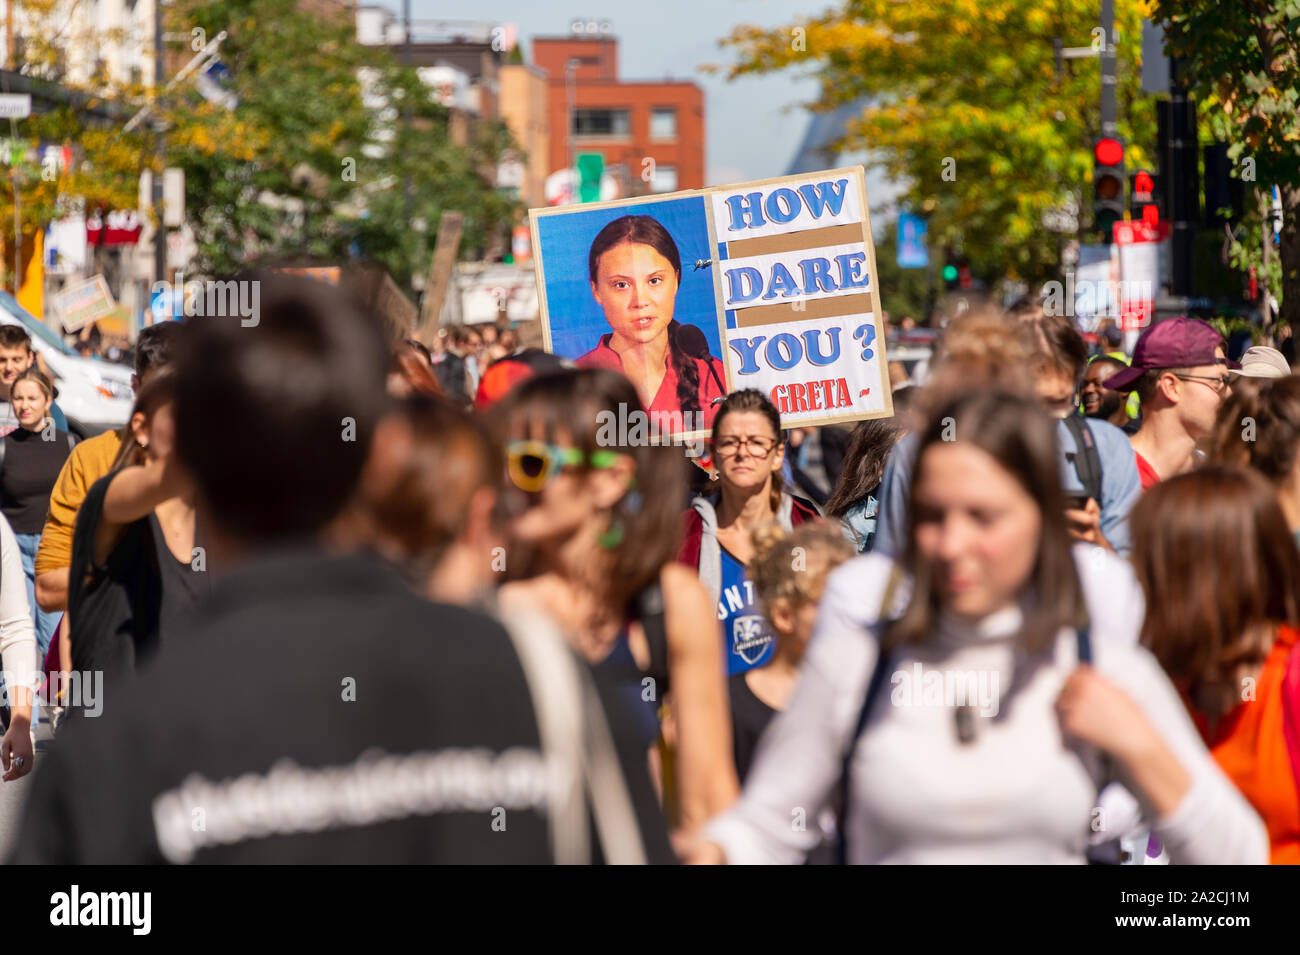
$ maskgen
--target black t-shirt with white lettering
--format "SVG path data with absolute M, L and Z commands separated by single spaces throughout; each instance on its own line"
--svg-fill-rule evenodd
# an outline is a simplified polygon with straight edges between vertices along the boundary
M 521 665 L 504 628 L 483 613 L 422 600 L 392 569 L 373 558 L 288 551 L 246 565 L 215 584 L 211 600 L 195 616 L 188 633 L 174 635 L 130 682 L 111 686 L 98 718 L 82 718 L 59 735 L 37 768 L 11 861 L 43 863 L 544 863 L 552 860 L 546 817 L 547 796 L 535 713 Z M 607 703 L 606 707 L 649 861 L 671 862 L 672 854 L 634 732 Z

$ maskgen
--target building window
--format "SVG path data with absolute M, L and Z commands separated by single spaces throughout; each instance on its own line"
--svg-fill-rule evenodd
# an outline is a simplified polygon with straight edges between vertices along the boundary
M 651 192 L 656 193 L 666 193 L 676 191 L 678 187 L 678 179 L 676 167 L 671 165 L 656 164 L 651 182 Z
M 650 137 L 654 140 L 674 140 L 677 136 L 677 116 L 675 108 L 656 108 L 651 111 L 650 130 Z
M 573 136 L 628 136 L 630 131 L 629 120 L 629 111 L 625 109 L 587 109 L 573 110 Z

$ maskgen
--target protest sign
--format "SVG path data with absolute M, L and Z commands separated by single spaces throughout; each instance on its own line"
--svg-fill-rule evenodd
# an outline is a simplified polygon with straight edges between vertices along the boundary
M 52 303 L 55 312 L 60 316 L 65 333 L 73 333 L 111 313 L 116 306 L 103 275 L 98 274 L 86 281 L 68 286 L 55 295 Z
M 1121 279 L 1120 311 L 1122 328 L 1127 332 L 1134 332 L 1145 328 L 1150 324 L 1154 311 L 1154 300 L 1161 284 L 1160 251 L 1162 242 L 1167 241 L 1169 234 L 1169 224 L 1163 222 L 1153 225 L 1143 221 L 1114 222 L 1113 235 L 1115 244 L 1118 249 L 1119 268 Z
M 813 426 L 892 415 L 876 267 L 861 166 L 721 187 L 563 208 L 530 210 L 540 315 L 546 349 L 583 367 L 610 367 L 630 377 L 650 414 L 681 415 L 675 430 L 698 434 L 711 427 L 717 399 L 734 390 L 755 388 L 768 395 L 781 413 L 783 426 Z
M 1118 283 L 1114 276 L 1118 269 L 1112 258 L 1112 246 L 1101 244 L 1084 244 L 1079 247 L 1079 256 L 1074 275 L 1075 279 L 1072 300 L 1073 312 L 1079 332 L 1094 335 L 1105 318 L 1117 318 L 1119 314 Z

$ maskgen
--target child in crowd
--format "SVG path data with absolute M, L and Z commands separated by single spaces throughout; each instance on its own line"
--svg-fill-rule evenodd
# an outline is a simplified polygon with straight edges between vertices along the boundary
M 835 524 L 820 520 L 796 526 L 791 533 L 775 523 L 757 528 L 752 534 L 754 558 L 750 569 L 763 614 L 776 639 L 777 646 L 770 664 L 730 676 L 730 694 L 734 737 L 733 742 L 737 772 L 742 785 L 762 733 L 774 716 L 784 708 L 794 688 L 805 647 L 812 633 L 819 600 L 829 573 L 856 553 Z

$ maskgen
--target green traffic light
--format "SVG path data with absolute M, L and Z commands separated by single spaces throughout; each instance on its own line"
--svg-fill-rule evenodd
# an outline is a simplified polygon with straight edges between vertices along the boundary
M 1103 244 L 1112 242 L 1113 227 L 1116 222 L 1122 221 L 1122 214 L 1107 210 L 1096 210 L 1094 217 L 1094 228 L 1101 233 Z
M 956 267 L 952 265 L 946 265 L 943 269 L 942 274 L 943 280 L 951 282 L 956 280 L 958 276 L 958 271 Z

